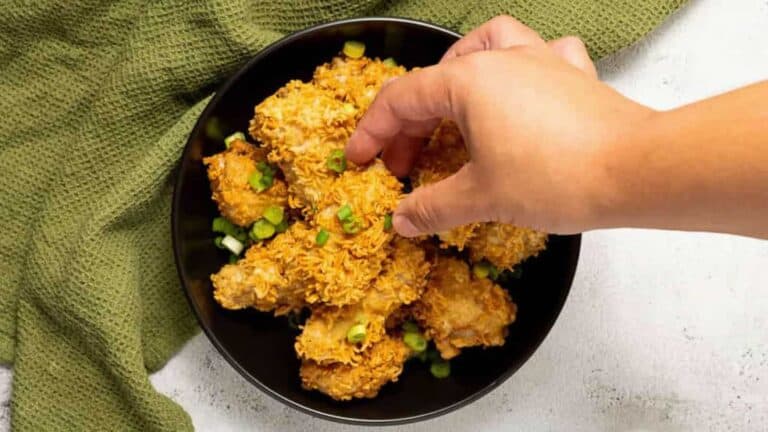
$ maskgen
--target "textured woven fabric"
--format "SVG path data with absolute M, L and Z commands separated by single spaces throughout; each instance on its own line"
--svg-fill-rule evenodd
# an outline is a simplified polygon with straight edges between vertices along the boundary
M 190 419 L 181 408 L 152 389 L 147 373 L 156 370 L 197 330 L 179 286 L 172 259 L 169 222 L 172 172 L 189 132 L 213 88 L 262 47 L 291 31 L 323 21 L 351 16 L 378 14 L 417 17 L 465 32 L 496 14 L 511 13 L 549 38 L 572 33 L 583 37 L 595 58 L 624 47 L 650 30 L 685 0 L 404 0 L 374 1 L 308 0 L 289 3 L 281 0 L 163 1 L 5 1 L 0 9 L 0 224 L 0 362 L 14 365 L 12 424 L 17 431 L 74 430 L 190 430 Z

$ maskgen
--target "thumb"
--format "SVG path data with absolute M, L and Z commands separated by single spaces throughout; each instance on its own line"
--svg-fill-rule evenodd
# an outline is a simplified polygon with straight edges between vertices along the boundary
M 491 215 L 488 203 L 487 194 L 478 193 L 476 184 L 472 174 L 472 164 L 467 164 L 457 172 L 441 181 L 417 188 L 404 199 L 400 203 L 393 216 L 393 225 L 397 232 L 404 237 L 413 237 L 425 234 L 432 234 L 445 231 L 472 222 L 489 220 Z

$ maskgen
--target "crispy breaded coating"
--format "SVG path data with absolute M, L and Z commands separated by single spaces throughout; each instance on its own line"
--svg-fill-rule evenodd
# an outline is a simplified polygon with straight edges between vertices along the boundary
M 424 294 L 412 307 L 413 314 L 428 338 L 432 339 L 441 355 L 445 359 L 450 359 L 459 354 L 462 348 L 476 346 L 503 346 L 507 333 L 507 326 L 515 320 L 516 308 L 507 291 L 485 278 L 476 278 L 471 275 L 469 267 L 464 261 L 450 257 L 440 257 L 432 272 Z
M 380 250 L 392 240 L 393 230 L 385 230 L 384 221 L 386 216 L 394 211 L 402 195 L 402 184 L 389 172 L 381 161 L 377 159 L 365 169 L 356 168 L 347 170 L 332 183 L 332 188 L 328 190 L 317 204 L 317 212 L 312 219 L 311 225 L 326 229 L 338 240 L 338 246 L 357 256 L 365 256 L 374 251 Z M 338 210 L 345 205 L 349 206 L 358 224 L 359 231 L 351 235 L 346 234 L 337 215 Z
M 425 260 L 424 251 L 410 240 L 399 238 L 394 243 L 384 269 L 370 287 L 362 301 L 356 304 L 342 307 L 320 306 L 312 309 L 312 314 L 305 324 L 302 333 L 297 339 L 295 347 L 300 358 L 322 364 L 335 363 L 353 364 L 359 362 L 362 353 L 385 336 L 385 324 L 388 316 L 402 305 L 407 305 L 418 299 L 424 289 L 430 266 Z M 366 328 L 366 337 L 362 343 L 352 344 L 346 340 L 347 331 L 356 324 L 364 324 Z
M 284 276 L 283 261 L 275 258 L 273 251 L 269 248 L 274 242 L 267 245 L 255 244 L 246 251 L 245 257 L 234 264 L 228 264 L 222 267 L 219 272 L 210 276 L 214 286 L 214 296 L 217 302 L 227 309 L 240 309 L 251 307 L 264 312 L 274 311 L 278 315 L 300 310 L 304 304 L 304 287 L 296 280 L 290 280 Z
M 346 102 L 352 103 L 359 109 L 360 117 L 365 112 L 385 81 L 406 73 L 406 69 L 401 66 L 395 66 L 384 64 L 379 58 L 373 59 L 363 57 L 356 59 L 345 57 L 336 57 L 330 62 L 320 66 L 314 71 L 313 81 L 318 87 L 332 91 L 337 98 Z
M 459 170 L 470 159 L 462 137 L 457 125 L 451 121 L 444 120 L 435 131 L 419 157 L 411 175 L 414 187 L 435 183 L 446 178 Z M 463 250 L 467 243 L 474 235 L 479 223 L 467 224 L 445 232 L 438 233 L 442 248 L 454 246 L 459 250 Z
M 310 390 L 318 390 L 337 400 L 349 400 L 353 398 L 372 398 L 377 395 L 381 387 L 387 383 L 396 381 L 403 370 L 403 365 L 410 354 L 410 350 L 400 339 L 387 336 L 364 353 L 359 363 L 352 365 L 337 363 L 326 365 L 322 365 L 310 360 L 302 362 L 300 373 L 303 388 Z
M 404 343 L 401 325 L 407 319 L 416 321 L 427 339 L 433 340 L 443 359 L 453 358 L 465 347 L 503 345 L 508 325 L 515 320 L 516 307 L 506 291 L 487 279 L 474 277 L 465 261 L 442 255 L 436 244 L 401 238 L 385 223 L 403 197 L 402 185 L 378 159 L 363 167 L 347 161 L 344 169 L 339 168 L 341 153 L 358 122 L 386 80 L 406 73 L 405 67 L 389 65 L 378 59 L 338 57 L 316 69 L 311 82 L 291 81 L 256 106 L 248 131 L 263 147 L 236 140 L 228 150 L 205 159 L 213 192 L 222 214 L 239 225 L 249 225 L 260 218 L 270 204 L 292 207 L 289 229 L 250 247 L 243 258 L 212 275 L 215 300 L 227 309 L 253 308 L 278 315 L 307 309 L 311 312 L 294 344 L 301 363 L 300 375 L 304 389 L 317 390 L 337 400 L 375 397 L 384 384 L 397 380 L 412 350 Z M 500 268 L 509 268 L 545 248 L 546 234 L 497 223 L 475 223 L 439 234 L 440 247 L 468 248 L 471 260 L 487 260 Z M 437 182 L 456 172 L 470 159 L 457 124 L 443 120 L 423 152 L 411 177 L 415 187 Z M 286 181 L 277 180 L 269 191 L 257 195 L 247 182 L 257 163 L 265 159 L 279 166 Z M 364 325 L 365 337 L 353 343 L 346 338 L 351 328 Z
M 212 190 L 212 198 L 217 204 L 221 214 L 236 225 L 245 226 L 250 225 L 261 217 L 265 209 L 272 205 L 285 206 L 287 202 L 287 188 L 283 180 L 275 179 L 271 187 L 260 193 L 254 190 L 249 183 L 249 178 L 257 168 L 257 162 L 266 161 L 266 151 L 242 140 L 235 140 L 227 150 L 203 159 L 203 163 L 207 166 L 207 172 Z
M 478 228 L 476 234 L 469 242 L 470 257 L 474 263 L 485 259 L 500 269 L 511 269 L 519 263 L 532 256 L 536 256 L 546 248 L 548 234 L 530 229 L 517 227 L 509 224 L 495 223 L 484 223 Z
M 310 207 L 317 203 L 325 192 L 331 189 L 330 184 L 337 175 L 326 167 L 326 162 L 332 151 L 343 149 L 356 124 L 357 111 L 354 105 L 338 100 L 331 91 L 320 88 L 312 84 L 295 80 L 290 82 L 255 107 L 255 115 L 250 123 L 249 133 L 270 151 L 268 158 L 280 166 L 289 184 L 289 191 L 292 197 L 291 206 L 295 208 Z

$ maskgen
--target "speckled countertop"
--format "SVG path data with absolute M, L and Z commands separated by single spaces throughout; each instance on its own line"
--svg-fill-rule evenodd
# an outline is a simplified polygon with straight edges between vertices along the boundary
M 423 423 L 390 429 L 409 431 L 519 430 L 532 431 L 760 431 L 768 429 L 768 242 L 720 235 L 631 230 L 612 230 L 585 234 L 582 249 L 582 256 L 568 303 L 550 335 L 531 359 L 512 378 L 484 398 L 449 415 Z M 768 0 L 695 0 L 643 42 L 598 64 L 602 78 L 627 96 L 660 109 L 670 108 L 768 77 Z M 315 419 L 284 406 L 253 388 L 224 361 L 204 336 L 198 335 L 151 380 L 156 387 L 186 408 L 199 431 L 232 431 L 249 430 L 312 431 L 350 430 L 354 429 Z M 8 431 L 12 372 L 0 366 L 0 431 Z

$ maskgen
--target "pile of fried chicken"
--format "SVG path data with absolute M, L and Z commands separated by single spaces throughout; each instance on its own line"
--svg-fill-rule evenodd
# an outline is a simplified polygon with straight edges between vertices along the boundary
M 508 325 L 515 321 L 516 307 L 506 289 L 472 271 L 470 263 L 488 262 L 500 270 L 509 269 L 545 249 L 547 237 L 544 233 L 500 223 L 476 223 L 438 234 L 439 241 L 398 237 L 391 226 L 391 216 L 403 194 L 403 184 L 389 173 L 380 159 L 364 167 L 345 162 L 343 171 L 329 169 L 328 156 L 343 150 L 348 139 L 384 81 L 407 72 L 404 67 L 368 57 L 352 58 L 341 56 L 316 68 L 311 82 L 291 81 L 257 106 L 248 131 L 258 146 L 241 139 L 234 140 L 226 150 L 205 159 L 213 197 L 223 217 L 242 228 L 252 226 L 269 206 L 282 206 L 291 215 L 289 228 L 268 240 L 251 243 L 241 258 L 211 276 L 216 301 L 226 309 L 251 308 L 280 315 L 310 310 L 294 346 L 301 363 L 300 376 L 304 388 L 323 392 L 336 400 L 375 397 L 384 384 L 397 380 L 406 361 L 415 353 L 403 340 L 402 322 L 409 320 L 417 324 L 423 337 L 432 342 L 443 359 L 455 358 L 464 347 L 504 345 Z M 457 171 L 469 158 L 458 127 L 444 120 L 426 146 L 410 179 L 414 187 L 438 181 Z M 280 172 L 267 190 L 257 191 L 249 183 L 249 176 L 264 162 L 276 165 Z M 350 231 L 338 215 L 343 206 L 354 214 L 355 229 Z M 348 337 L 350 327 L 364 325 L 364 339 L 351 343 Z M 447 249 L 468 250 L 469 263 Z M 322 245 L 317 238 L 321 230 L 327 233 Z

